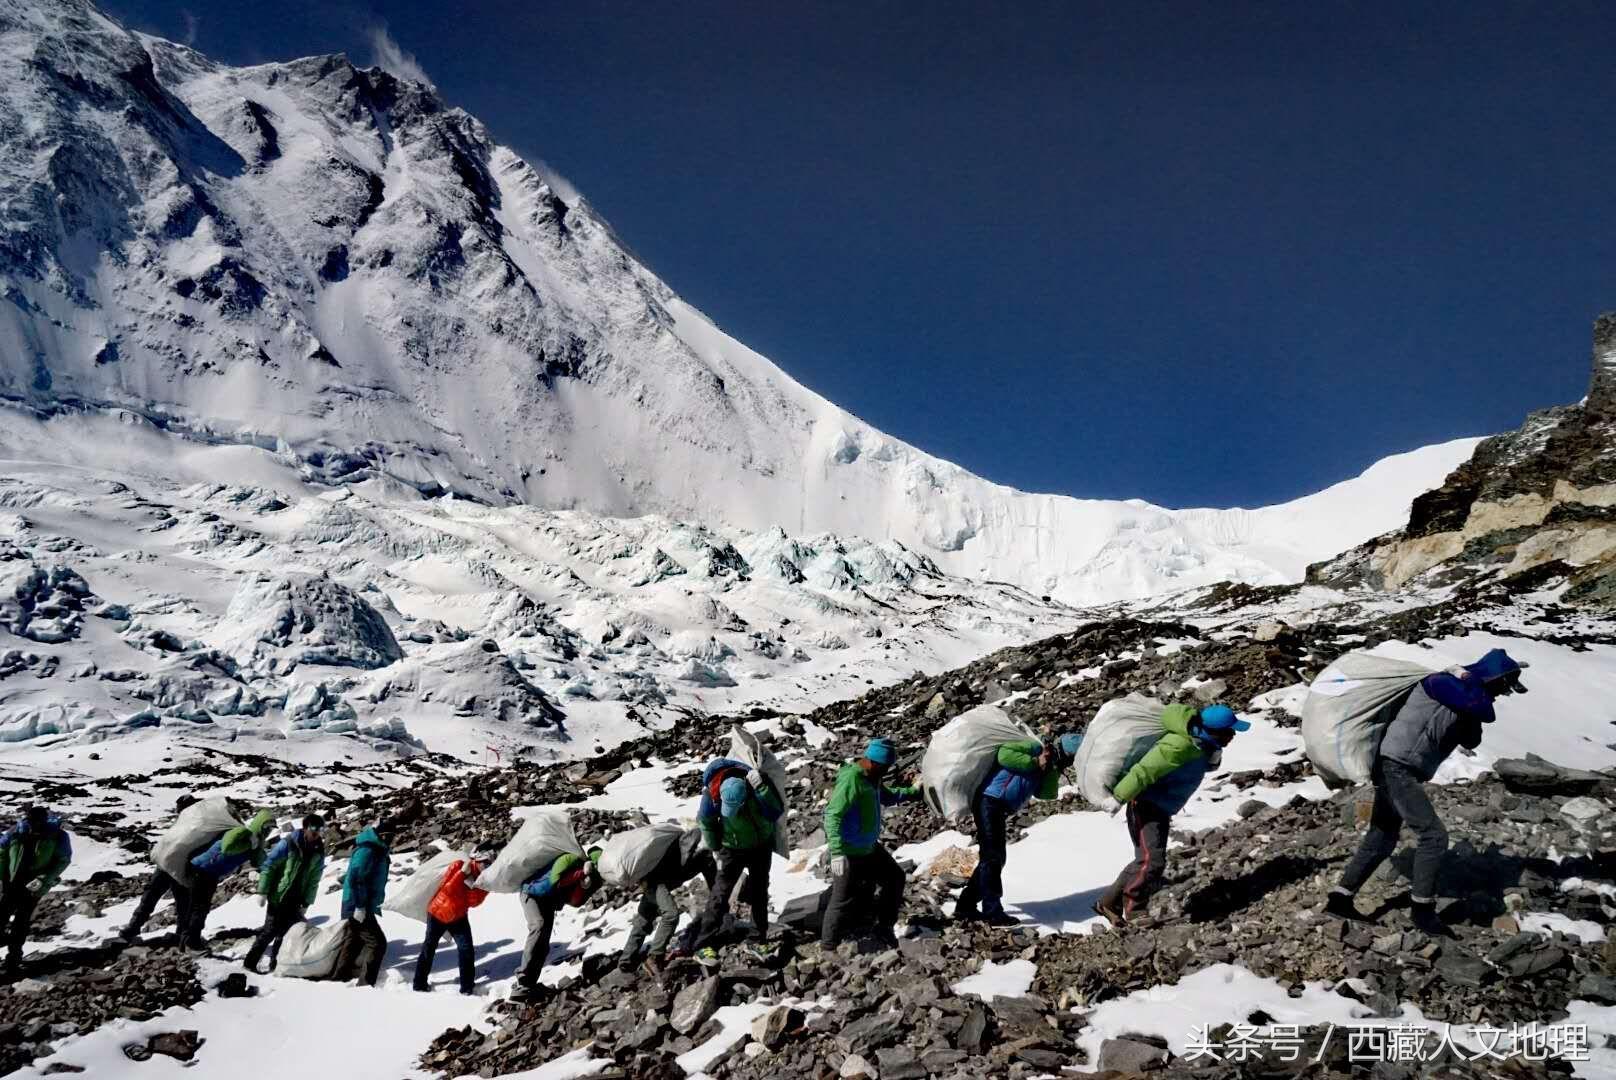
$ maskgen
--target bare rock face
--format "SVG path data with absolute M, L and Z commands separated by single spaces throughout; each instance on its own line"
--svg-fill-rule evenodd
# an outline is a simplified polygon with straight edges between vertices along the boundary
M 1417 581 L 1440 584 L 1491 579 L 1540 586 L 1565 582 L 1567 599 L 1605 606 L 1616 602 L 1616 317 L 1616 315 L 1608 312 L 1595 320 L 1589 393 L 1584 402 L 1533 412 L 1520 429 L 1483 440 L 1470 459 L 1452 472 L 1441 486 L 1414 498 L 1407 527 L 1308 569 L 1310 583 L 1395 589 Z

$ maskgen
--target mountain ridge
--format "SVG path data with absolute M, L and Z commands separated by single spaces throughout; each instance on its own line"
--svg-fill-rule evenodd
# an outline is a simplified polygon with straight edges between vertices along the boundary
M 651 513 L 736 527 L 892 538 L 924 552 L 950 572 L 1002 580 L 1073 603 L 1111 601 L 1230 579 L 1265 585 L 1298 578 L 1302 566 L 1400 524 L 1410 499 L 1445 474 L 1465 447 L 1425 448 L 1342 509 L 1172 512 L 1145 503 L 1027 494 L 990 482 L 869 427 L 727 335 L 637 260 L 585 200 L 565 201 L 533 166 L 427 87 L 329 55 L 234 69 L 170 41 L 130 33 L 83 0 L 42 5 L 10 0 L 0 7 L 0 51 L 22 75 L 0 97 L 0 123 L 14 133 L 0 162 L 0 200 L 16 237 L 8 244 L 0 320 L 0 399 L 40 416 L 66 410 L 128 411 L 177 435 L 272 448 L 317 481 L 338 485 L 379 477 L 423 492 L 624 516 Z

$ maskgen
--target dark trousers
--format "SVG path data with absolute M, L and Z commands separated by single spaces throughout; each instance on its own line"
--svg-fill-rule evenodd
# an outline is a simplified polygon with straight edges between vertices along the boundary
M 1135 857 L 1102 896 L 1101 904 L 1127 918 L 1146 910 L 1151 898 L 1160 888 L 1165 878 L 1167 843 L 1172 816 L 1144 799 L 1136 799 L 1128 804 L 1126 816 L 1127 825 L 1135 850 Z
M 717 871 L 695 941 L 697 945 L 705 944 L 722 932 L 724 920 L 729 911 L 730 898 L 744 873 L 747 882 L 743 898 L 750 908 L 756 940 L 763 941 L 767 938 L 769 922 L 769 884 L 773 855 L 772 842 L 766 846 L 745 850 L 722 850 L 716 854 Z
M 957 904 L 957 911 L 979 910 L 982 914 L 991 916 L 1002 913 L 1002 873 L 1007 860 L 1007 826 L 1009 807 L 1002 800 L 983 794 L 972 806 L 979 851 L 978 863 Z
M 517 982 L 524 989 L 536 989 L 548 956 L 557 907 L 554 903 L 524 894 L 521 899 L 522 909 L 528 927 Z
M 334 979 L 355 978 L 360 985 L 375 986 L 385 957 L 388 941 L 374 914 L 367 914 L 363 920 L 354 924 L 353 930 L 346 936 L 340 949 L 334 972 Z
M 202 936 L 219 880 L 205 873 L 196 872 L 192 876 L 188 917 L 182 937 L 182 942 L 191 946 L 200 948 L 202 944 Z
M 429 915 L 426 926 L 426 933 L 416 965 L 413 985 L 415 990 L 427 990 L 429 978 L 439 943 L 445 931 L 452 936 L 457 947 L 459 970 L 459 985 L 462 993 L 471 993 L 475 980 L 475 960 L 474 945 L 468 918 L 462 918 L 446 924 Z
M 176 933 L 183 938 L 190 923 L 191 890 L 187 883 L 177 880 L 159 868 L 152 875 L 123 933 L 124 937 L 132 939 L 139 935 L 160 901 L 167 895 L 172 893 L 175 905 Z
M 848 871 L 833 878 L 829 902 L 823 917 L 821 940 L 826 947 L 834 947 L 854 930 L 859 912 L 867 913 L 877 936 L 890 937 L 900 912 L 906 878 L 904 873 L 883 846 L 878 843 L 869 854 L 858 856 L 847 856 Z
M 293 901 L 277 905 L 272 903 L 266 908 L 264 921 L 244 959 L 245 966 L 254 970 L 267 951 L 270 957 L 270 970 L 274 969 L 276 957 L 281 941 L 289 929 L 303 919 L 303 906 Z
M 0 943 L 4 944 L 6 951 L 5 963 L 12 968 L 21 963 L 22 949 L 30 929 L 32 918 L 40 898 L 20 883 L 6 889 L 0 896 Z
M 1416 846 L 1411 876 L 1411 897 L 1415 902 L 1430 903 L 1435 901 L 1437 876 L 1448 845 L 1448 834 L 1432 805 L 1421 780 L 1402 762 L 1384 758 L 1377 761 L 1372 774 L 1375 793 L 1369 829 L 1342 874 L 1339 888 L 1354 894 L 1395 849 L 1401 828 L 1405 825 L 1415 834 Z

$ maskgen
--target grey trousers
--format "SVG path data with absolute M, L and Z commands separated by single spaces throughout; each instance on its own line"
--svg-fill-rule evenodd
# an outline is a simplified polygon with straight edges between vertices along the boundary
M 517 980 L 522 987 L 529 989 L 536 987 L 548 955 L 557 907 L 523 893 L 521 903 L 527 927 L 527 932 L 521 964 Z
M 1354 895 L 1375 871 L 1395 850 L 1401 828 L 1406 825 L 1415 835 L 1416 847 L 1411 876 L 1411 899 L 1418 903 L 1431 903 L 1435 901 L 1437 875 L 1448 845 L 1448 834 L 1432 805 L 1421 781 L 1407 766 L 1395 760 L 1383 758 L 1377 761 L 1372 775 L 1375 794 L 1369 828 L 1343 872 L 1338 889 Z
M 682 912 L 669 885 L 647 883 L 642 893 L 623 952 L 624 957 L 632 958 L 637 956 L 648 934 L 651 934 L 648 952 L 656 957 L 664 954 L 679 924 Z

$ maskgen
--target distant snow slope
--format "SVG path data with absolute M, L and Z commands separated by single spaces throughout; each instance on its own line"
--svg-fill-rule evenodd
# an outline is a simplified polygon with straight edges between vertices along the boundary
M 953 573 L 1007 581 L 1073 602 L 1123 599 L 1230 578 L 1256 582 L 1295 580 L 1303 567 L 1402 523 L 1409 501 L 1469 454 L 1469 441 L 1416 451 L 1308 500 L 1262 511 L 1166 511 L 1150 505 L 1025 494 L 984 480 L 879 432 L 801 386 L 763 357 L 725 335 L 636 260 L 585 202 L 564 197 L 471 116 L 445 105 L 430 88 L 331 56 L 231 69 L 177 44 L 133 35 L 82 0 L 0 0 L 0 221 L 0 401 L 39 416 L 110 410 L 190 439 L 264 447 L 301 466 L 311 481 L 349 483 L 383 475 L 428 493 L 450 490 L 497 504 L 521 503 L 618 515 L 652 514 L 757 532 L 827 533 L 901 542 Z
M 1070 629 L 1082 614 L 1009 585 L 955 578 L 897 541 L 715 529 L 649 516 L 632 519 L 424 496 L 378 479 L 334 489 L 311 487 L 267 450 L 199 445 L 96 415 L 68 415 L 43 424 L 0 413 L 0 742 L 72 749 L 116 737 L 122 757 L 136 746 L 202 742 L 329 759 L 365 748 L 387 755 L 422 748 L 466 759 L 575 756 L 678 721 L 686 710 L 803 709 L 923 672 L 953 668 L 995 649 Z M 49 461 L 69 448 L 73 462 Z

